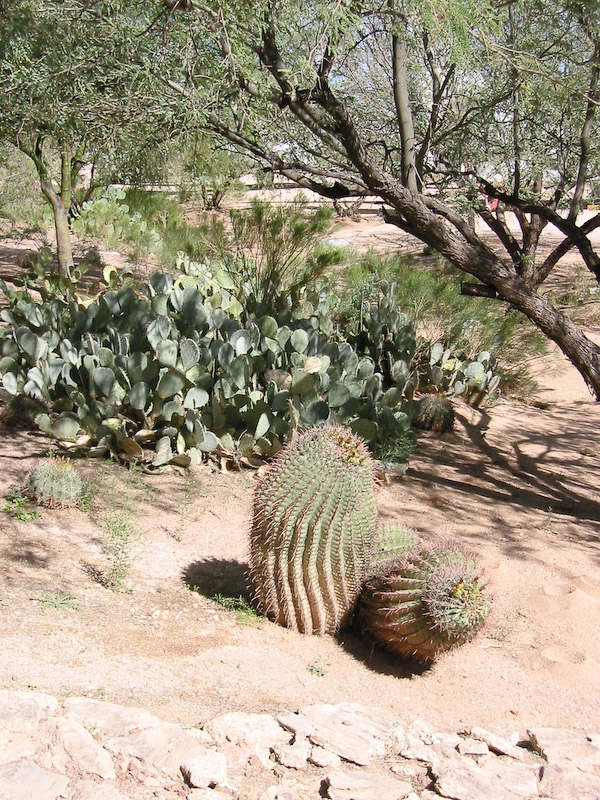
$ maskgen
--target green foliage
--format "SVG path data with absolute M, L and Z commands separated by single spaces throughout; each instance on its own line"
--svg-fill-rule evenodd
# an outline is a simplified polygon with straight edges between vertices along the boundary
M 378 643 L 400 656 L 428 663 L 439 654 L 470 640 L 485 623 L 491 602 L 481 572 L 473 560 L 455 548 L 423 549 L 408 553 L 398 560 L 384 563 L 378 573 L 366 581 L 360 600 L 359 621 L 364 632 Z
M 249 209 L 234 209 L 229 212 L 230 232 L 218 218 L 213 218 L 210 233 L 206 238 L 209 255 L 224 267 L 235 289 L 237 298 L 250 312 L 259 315 L 270 314 L 296 305 L 307 286 L 311 286 L 326 274 L 332 266 L 342 263 L 345 256 L 341 249 L 323 244 L 322 240 L 332 229 L 332 211 L 323 205 L 310 212 L 306 199 L 298 197 L 291 202 L 274 205 L 262 200 L 253 200 Z
M 42 301 L 34 298 L 28 285 L 14 290 L 0 283 L 11 305 L 1 313 L 9 328 L 0 330 L 0 367 L 4 388 L 12 394 L 25 393 L 47 403 L 52 410 L 35 418 L 40 428 L 56 439 L 97 455 L 111 453 L 118 461 L 148 463 L 155 469 L 170 463 L 187 466 L 209 453 L 230 457 L 238 465 L 260 466 L 261 460 L 276 453 L 298 425 L 318 425 L 327 421 L 345 424 L 374 446 L 392 431 L 397 439 L 409 437 L 410 423 L 402 408 L 405 380 L 414 346 L 414 333 L 408 320 L 383 299 L 386 325 L 372 325 L 367 342 L 347 341 L 333 329 L 329 296 L 308 292 L 300 308 L 284 309 L 275 316 L 250 317 L 237 299 L 225 270 L 220 270 L 218 287 L 204 276 L 156 274 L 135 287 L 128 276 L 105 270 L 110 286 L 91 302 L 68 289 L 36 283 Z M 154 447 L 152 456 L 145 448 Z
M 261 620 L 261 616 L 249 603 L 243 596 L 233 597 L 217 593 L 212 599 L 223 608 L 234 612 L 236 620 L 243 625 L 257 625 Z
M 443 433 L 451 431 L 454 425 L 455 415 L 452 403 L 447 399 L 438 395 L 432 394 L 428 394 L 421 397 L 417 403 L 417 412 L 412 424 L 423 430 L 428 430 Z
M 301 433 L 283 450 L 256 484 L 253 506 L 253 519 L 250 537 L 250 576 L 259 609 L 274 621 L 304 633 L 335 633 L 348 622 L 369 562 L 376 515 L 372 461 L 363 441 L 343 426 L 324 426 Z
M 83 607 L 74 595 L 67 594 L 57 591 L 50 595 L 45 595 L 38 597 L 29 598 L 33 601 L 39 603 L 41 608 L 44 612 L 50 608 L 61 611 L 68 610 L 82 611 Z
M 63 458 L 52 458 L 41 462 L 29 473 L 26 483 L 26 490 L 29 496 L 40 505 L 51 507 L 65 508 L 76 505 L 84 493 L 84 484 L 81 478 L 70 462 Z
M 22 489 L 12 485 L 9 490 L 9 493 L 3 503 L 3 510 L 9 513 L 13 519 L 22 522 L 28 522 L 41 519 L 42 515 L 36 511 L 28 511 L 27 508 L 30 503 L 30 498 L 26 496 Z

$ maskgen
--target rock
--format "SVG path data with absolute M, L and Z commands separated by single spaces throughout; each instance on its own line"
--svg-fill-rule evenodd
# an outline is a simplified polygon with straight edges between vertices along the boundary
M 369 765 L 372 759 L 385 756 L 394 734 L 394 729 L 400 724 L 392 715 L 381 709 L 367 707 L 357 703 L 342 703 L 338 705 L 317 705 L 304 708 L 298 712 L 299 721 L 279 717 L 280 723 L 293 732 L 310 731 L 308 735 L 313 744 L 329 749 L 344 759 L 362 766 Z
M 55 800 L 62 796 L 66 796 L 67 787 L 69 782 L 67 777 L 44 769 L 33 763 L 23 762 L 13 762 L 0 767 L 0 800 Z
M 562 762 L 573 762 L 577 764 L 600 765 L 600 749 L 584 734 L 569 729 L 545 728 L 540 727 L 527 731 L 532 745 L 548 762 L 554 764 Z
M 193 788 L 212 788 L 224 785 L 227 780 L 227 761 L 224 754 L 214 751 L 207 751 L 204 755 L 186 759 L 181 765 L 181 772 L 187 784 Z
M 458 752 L 463 755 L 480 756 L 485 755 L 489 753 L 489 746 L 483 741 L 472 738 L 468 738 L 461 741 L 457 746 Z
M 192 789 L 186 796 L 186 800 L 232 800 L 231 794 L 222 791 L 209 789 L 203 788 L 205 789 Z
M 115 787 L 104 783 L 102 784 L 89 780 L 77 782 L 70 800 L 128 800 L 128 798 L 119 792 Z
M 294 788 L 278 786 L 275 785 L 270 787 L 264 792 L 260 796 L 259 800 L 301 800 L 300 796 Z
M 311 754 L 311 746 L 309 741 L 305 739 L 301 740 L 290 745 L 274 745 L 273 752 L 278 763 L 288 768 L 299 770 L 306 768 L 308 760 Z
M 417 736 L 407 732 L 405 735 L 404 740 L 400 748 L 399 753 L 402 757 L 410 760 L 414 760 L 430 764 L 439 759 L 440 755 L 437 751 L 434 746 L 424 744 L 422 740 Z
M 76 769 L 81 772 L 95 774 L 104 779 L 111 780 L 116 777 L 114 766 L 109 753 L 95 741 L 92 735 L 84 728 L 82 724 L 74 720 L 58 717 L 47 722 L 45 728 L 51 736 L 51 749 L 61 748 L 75 763 Z
M 230 743 L 248 751 L 249 755 L 255 755 L 264 767 L 271 768 L 270 755 L 271 749 L 276 745 L 289 743 L 290 737 L 277 722 L 274 718 L 267 714 L 257 714 L 238 712 L 232 712 L 215 718 L 205 728 L 218 744 Z
M 0 764 L 5 764 L 13 761 L 17 761 L 34 755 L 40 746 L 40 741 L 38 736 L 37 740 L 33 735 L 29 734 L 13 732 L 7 729 L 0 727 Z
M 507 739 L 478 726 L 470 728 L 470 734 L 472 738 L 478 739 L 486 743 L 491 750 L 496 753 L 509 756 L 520 761 L 527 761 L 531 758 L 531 754 L 522 748 L 513 744 Z
M 539 788 L 540 797 L 556 800 L 598 800 L 600 796 L 600 776 L 583 772 L 571 765 L 562 766 L 550 764 L 543 768 L 543 773 Z
M 63 703 L 66 718 L 82 723 L 89 730 L 95 730 L 113 732 L 120 734 L 127 733 L 137 728 L 151 727 L 161 722 L 159 718 L 145 710 L 132 707 L 126 707 L 115 704 L 84 697 L 67 698 Z
M 183 730 L 179 725 L 157 721 L 156 724 L 106 739 L 105 745 L 107 749 L 121 756 L 129 756 L 138 759 L 143 763 L 148 764 L 174 778 L 179 776 L 181 765 L 195 759 L 204 759 L 208 752 L 201 738 L 196 734 L 201 732 Z
M 331 767 L 338 768 L 341 764 L 341 758 L 336 753 L 316 745 L 313 745 L 310 756 L 308 760 L 310 763 L 318 767 Z
M 331 800 L 384 800 L 405 800 L 412 792 L 412 787 L 410 783 L 403 781 L 399 781 L 387 775 L 376 775 L 361 773 L 334 772 L 326 777 L 325 784 L 327 788 L 327 797 Z
M 506 798 L 529 798 L 537 795 L 539 768 L 510 761 L 506 761 L 491 755 L 477 763 L 469 759 L 442 759 L 436 764 L 432 765 L 432 773 L 436 779 L 435 788 L 438 793 L 454 800 L 477 800 L 481 798 L 487 800 L 506 800 Z
M 37 729 L 41 722 L 52 716 L 58 707 L 58 702 L 56 698 L 46 694 L 7 690 L 1 690 L 0 695 L 0 725 L 9 731 L 20 733 Z

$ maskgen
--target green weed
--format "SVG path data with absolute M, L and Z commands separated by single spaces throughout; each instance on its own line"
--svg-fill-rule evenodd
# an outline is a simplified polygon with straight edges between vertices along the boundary
M 3 510 L 9 513 L 13 519 L 22 522 L 29 522 L 43 518 L 40 512 L 27 510 L 30 504 L 30 499 L 24 494 L 22 490 L 15 486 L 9 487 L 9 493 L 5 499 L 3 505 Z
M 235 597 L 228 596 L 218 593 L 213 596 L 212 600 L 222 607 L 235 613 L 236 620 L 241 624 L 246 625 L 255 625 L 262 621 L 263 617 L 253 608 L 243 596 Z
M 327 674 L 327 670 L 330 665 L 321 658 L 319 658 L 314 662 L 306 667 L 310 674 L 315 676 L 322 677 Z
M 63 594 L 60 590 L 51 595 L 45 595 L 38 597 L 30 597 L 32 601 L 40 603 L 42 611 L 45 611 L 50 608 L 63 611 L 69 609 L 81 612 L 83 607 L 74 595 Z

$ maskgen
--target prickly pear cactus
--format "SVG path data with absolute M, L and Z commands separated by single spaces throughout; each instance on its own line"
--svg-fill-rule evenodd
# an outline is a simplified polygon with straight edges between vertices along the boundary
M 27 492 L 39 504 L 51 507 L 66 507 L 75 505 L 83 494 L 84 486 L 81 478 L 68 460 L 58 457 L 40 462 L 29 474 L 27 480 Z
M 415 426 L 424 430 L 430 430 L 442 433 L 452 430 L 455 419 L 455 415 L 453 407 L 450 401 L 443 397 L 433 394 L 427 394 L 420 398 L 418 405 L 417 415 L 414 421 Z
M 472 559 L 457 550 L 449 548 L 415 551 L 381 568 L 380 573 L 367 580 L 360 599 L 359 623 L 365 633 L 394 653 L 423 662 L 431 661 L 438 654 L 469 641 L 485 623 L 490 604 L 490 598 L 480 571 Z
M 364 441 L 342 426 L 322 426 L 301 433 L 278 454 L 255 488 L 250 546 L 250 575 L 259 609 L 278 623 L 305 633 L 334 633 L 348 622 L 368 567 L 376 519 L 373 464 Z
M 379 526 L 377 529 L 373 545 L 371 557 L 371 564 L 374 568 L 386 561 L 395 560 L 415 549 L 418 543 L 418 536 L 411 530 L 401 525 L 394 523 L 390 523 Z

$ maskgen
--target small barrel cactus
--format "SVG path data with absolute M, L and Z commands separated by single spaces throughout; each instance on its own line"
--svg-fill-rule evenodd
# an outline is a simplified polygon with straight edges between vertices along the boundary
M 371 563 L 374 568 L 387 561 L 396 560 L 411 551 L 415 549 L 418 543 L 418 536 L 411 530 L 401 525 L 394 523 L 388 523 L 377 528 L 372 550 L 371 559 Z
M 449 400 L 439 395 L 431 394 L 426 394 L 418 400 L 417 414 L 414 420 L 414 425 L 419 428 L 425 430 L 429 430 L 441 433 L 449 432 L 454 427 L 455 415 L 453 407 Z
M 366 581 L 360 601 L 359 621 L 363 631 L 377 642 L 398 655 L 424 662 L 432 661 L 437 654 L 469 641 L 484 624 L 490 605 L 490 598 L 480 571 L 472 559 L 452 548 L 440 549 L 423 549 L 407 554 L 399 560 L 390 563 L 378 573 Z
M 373 463 L 364 441 L 342 426 L 323 426 L 303 431 L 277 455 L 255 487 L 250 547 L 250 576 L 259 610 L 278 623 L 305 633 L 334 633 L 349 621 L 368 567 L 376 521 Z
M 37 465 L 28 475 L 26 488 L 29 495 L 39 504 L 51 507 L 66 507 L 75 505 L 82 496 L 84 491 L 84 485 L 80 476 L 69 461 L 63 458 L 57 457 L 44 460 Z

